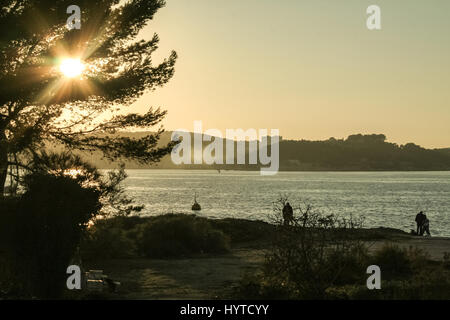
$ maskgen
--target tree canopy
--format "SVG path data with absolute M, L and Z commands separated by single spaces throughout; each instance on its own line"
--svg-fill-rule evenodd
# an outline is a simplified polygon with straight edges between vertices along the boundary
M 167 83 L 174 73 L 174 67 L 177 56 L 174 51 L 160 63 L 154 64 L 152 54 L 158 47 L 159 37 L 155 34 L 149 40 L 138 40 L 139 33 L 166 2 L 159 0 L 131 0 L 124 2 L 117 0 L 88 1 L 42 0 L 0 0 L 0 195 L 3 195 L 8 166 L 27 168 L 31 159 L 35 159 L 47 143 L 63 144 L 67 150 L 101 151 L 105 157 L 112 159 L 126 158 L 145 163 L 155 162 L 170 151 L 172 144 L 162 147 L 156 146 L 163 129 L 159 128 L 151 134 L 138 138 L 132 138 L 110 135 L 118 130 L 132 130 L 157 126 L 167 113 L 157 108 L 149 107 L 146 113 L 123 112 L 143 94 Z M 70 78 L 63 75 L 59 67 L 64 58 L 78 59 L 83 63 L 84 71 L 79 77 Z M 74 4 L 81 8 L 81 28 L 69 30 L 65 24 L 69 16 L 66 12 L 68 6 Z

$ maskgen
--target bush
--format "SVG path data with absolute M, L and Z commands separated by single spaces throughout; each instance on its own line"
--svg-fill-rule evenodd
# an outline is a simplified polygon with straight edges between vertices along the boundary
M 273 221 L 278 226 L 273 235 L 273 245 L 266 258 L 264 273 L 264 280 L 274 284 L 279 283 L 284 283 L 286 287 L 294 288 L 290 291 L 295 292 L 296 298 L 307 299 L 325 299 L 327 295 L 326 290 L 330 287 L 343 284 L 351 284 L 362 281 L 367 267 L 367 249 L 357 236 L 355 231 L 361 227 L 361 222 L 353 219 L 346 219 L 331 215 L 325 215 L 313 210 L 311 206 L 294 208 L 294 218 L 290 225 L 285 225 L 281 212 L 286 199 L 280 199 L 280 203 L 275 203 L 274 208 L 275 215 Z
M 267 279 L 263 273 L 258 274 L 252 273 L 246 273 L 239 282 L 236 287 L 233 288 L 232 297 L 229 298 L 240 300 L 283 300 L 294 299 L 298 294 L 292 286 L 291 288 L 288 284 L 277 279 Z
M 0 262 L 4 267 L 0 275 L 0 283 L 7 292 L 0 292 L 3 297 L 40 298 L 57 298 L 62 297 L 66 276 L 66 269 L 69 264 L 78 263 L 77 249 L 88 224 L 97 215 L 107 216 L 128 214 L 139 211 L 143 206 L 135 206 L 126 196 L 120 184 L 126 177 L 123 165 L 118 171 L 109 171 L 106 180 L 98 170 L 69 152 L 53 153 L 40 152 L 34 155 L 29 169 L 20 177 L 21 195 L 13 198 L 0 197 Z M 97 237 L 93 252 L 109 255 L 130 246 L 130 241 L 123 237 L 122 230 L 116 228 L 110 230 L 102 229 L 92 235 Z
M 16 285 L 14 289 L 21 291 L 22 297 L 55 298 L 60 298 L 65 284 L 66 270 L 75 252 L 86 224 L 95 214 L 100 206 L 99 199 L 99 194 L 96 190 L 82 187 L 75 181 L 68 177 L 43 174 L 34 174 L 27 177 L 26 182 L 26 190 L 14 207 L 10 207 L 11 213 L 5 226 L 9 231 L 6 241 L 9 261 L 11 270 L 14 270 Z
M 19 285 L 16 275 L 14 271 L 14 267 L 11 262 L 12 256 L 11 244 L 14 234 L 13 228 L 13 223 L 17 221 L 16 216 L 18 208 L 18 199 L 9 197 L 8 198 L 0 196 L 0 300 L 10 298 L 19 298 L 22 290 Z
M 340 219 L 332 215 L 325 216 L 312 210 L 310 206 L 296 208 L 296 214 L 291 225 L 286 225 L 275 215 L 276 230 L 273 234 L 273 246 L 268 252 L 264 266 L 260 275 L 246 275 L 235 289 L 232 298 L 243 299 L 450 299 L 450 272 L 448 268 L 449 254 L 445 255 L 443 263 L 429 261 L 428 256 L 422 251 L 416 248 L 403 249 L 391 244 L 386 244 L 370 256 L 361 235 L 363 231 L 360 222 L 349 219 Z M 382 290 L 369 290 L 366 285 L 367 275 L 366 270 L 369 265 L 378 265 L 381 269 Z M 282 206 L 275 206 L 275 212 L 280 213 Z
M 327 289 L 329 299 L 350 300 L 450 300 L 450 278 L 448 274 L 443 274 L 438 270 L 434 270 L 419 277 L 414 277 L 404 280 L 397 280 L 383 281 L 381 290 L 368 290 L 366 286 L 362 285 L 350 285 L 339 287 L 335 287 Z
M 116 218 L 112 219 L 104 220 L 99 220 L 87 230 L 86 234 L 81 243 L 81 254 L 84 259 L 91 260 L 117 258 L 126 258 L 133 257 L 136 253 L 136 246 L 134 240 L 129 238 L 129 232 L 120 226 L 122 225 L 117 223 Z
M 407 250 L 391 244 L 384 244 L 382 248 L 375 252 L 372 260 L 372 264 L 379 266 L 382 271 L 383 279 L 389 280 L 396 279 L 402 279 L 411 276 L 413 271 L 412 260 L 409 258 Z
M 230 237 L 231 244 L 236 244 L 254 242 L 261 241 L 269 242 L 274 231 L 275 227 L 268 223 L 261 221 L 252 221 L 241 219 L 225 218 L 227 219 L 214 220 L 210 220 L 210 224 L 215 228 L 220 230 Z
M 375 253 L 370 259 L 372 264 L 380 265 L 382 282 L 381 290 L 368 290 L 366 286 L 357 284 L 338 287 L 329 288 L 328 293 L 330 298 L 335 299 L 382 299 L 386 300 L 433 299 L 450 299 L 450 273 L 445 268 L 445 259 L 443 263 L 429 261 L 427 256 L 424 252 L 417 248 L 412 248 L 404 249 L 392 244 L 386 244 Z
M 199 218 L 194 215 L 174 214 L 168 214 L 150 219 L 147 223 L 140 225 L 140 233 L 137 240 L 138 249 L 141 254 L 147 257 L 155 258 L 178 257 L 194 254 L 203 253 L 223 253 L 229 251 L 229 239 L 225 236 L 223 232 L 213 228 L 205 218 Z
M 402 280 L 398 278 L 389 280 L 385 278 L 383 268 L 382 273 L 381 290 L 369 290 L 362 278 L 366 279 L 367 275 L 363 272 L 357 264 L 355 270 L 350 262 L 348 270 L 350 276 L 339 284 L 338 280 L 334 285 L 327 288 L 322 298 L 330 300 L 450 300 L 450 271 L 447 269 L 445 259 L 443 263 L 427 261 L 424 265 L 423 263 L 424 255 L 418 249 L 414 249 L 395 251 L 389 248 L 390 254 L 394 253 L 402 252 L 406 252 L 408 259 L 412 266 L 409 277 L 401 276 Z M 294 284 L 285 281 L 281 278 L 274 275 L 270 277 L 266 271 L 260 274 L 246 274 L 234 289 L 232 299 L 267 299 L 271 300 L 284 299 L 311 299 L 300 291 L 296 289 Z M 381 248 L 382 255 L 389 250 Z M 421 267 L 416 269 L 417 262 Z M 403 253 L 399 254 L 403 257 Z
M 367 268 L 370 264 L 369 261 L 370 257 L 367 248 L 363 244 L 359 245 L 355 245 L 348 250 L 336 250 L 330 253 L 329 254 L 325 264 L 329 266 L 328 273 L 335 275 L 332 281 L 333 285 L 344 285 L 357 283 L 361 284 L 365 283 L 367 276 L 366 272 Z

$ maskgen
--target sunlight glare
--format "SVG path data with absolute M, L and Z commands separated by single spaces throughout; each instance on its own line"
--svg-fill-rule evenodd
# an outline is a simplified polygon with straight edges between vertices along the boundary
M 67 59 L 62 60 L 61 64 L 60 65 L 60 70 L 64 75 L 65 77 L 72 78 L 76 77 L 82 74 L 83 71 L 85 67 L 82 62 L 78 59 L 67 58 Z
M 66 176 L 68 176 L 72 178 L 75 178 L 83 172 L 79 169 L 68 169 L 66 170 L 65 170 L 63 174 Z

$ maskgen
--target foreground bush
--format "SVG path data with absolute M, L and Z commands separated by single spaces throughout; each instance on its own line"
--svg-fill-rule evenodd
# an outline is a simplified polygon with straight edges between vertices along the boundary
M 299 298 L 298 291 L 290 283 L 286 283 L 283 279 L 279 279 L 272 277 L 267 277 L 265 273 L 245 273 L 237 285 L 233 288 L 233 292 L 230 298 L 234 300 L 291 300 Z
M 229 251 L 229 239 L 225 236 L 223 232 L 213 228 L 207 219 L 198 217 L 194 215 L 174 214 L 169 214 L 150 219 L 147 223 L 140 225 L 140 233 L 137 240 L 137 244 L 139 253 L 147 257 L 155 258 L 174 257 L 178 257 L 201 253 L 223 253 Z
M 338 285 L 363 281 L 367 265 L 367 249 L 354 231 L 361 228 L 361 222 L 351 219 L 342 218 L 332 215 L 324 215 L 313 210 L 311 206 L 295 208 L 293 220 L 287 225 L 283 219 L 282 209 L 284 203 L 275 203 L 274 208 L 275 215 L 273 221 L 278 227 L 272 238 L 272 245 L 267 255 L 264 270 L 264 280 L 272 287 L 280 283 L 299 299 L 325 299 L 327 288 Z M 279 202 L 286 202 L 284 198 Z
M 60 298 L 64 288 L 66 276 L 66 269 L 75 253 L 84 229 L 89 220 L 94 216 L 100 207 L 99 194 L 95 189 L 82 187 L 74 180 L 68 177 L 43 174 L 33 174 L 26 177 L 25 193 L 18 198 L 9 202 L 8 212 L 2 220 L 3 239 L 7 245 L 5 254 L 11 277 L 8 296 L 27 298 L 35 297 L 43 299 L 53 298 Z
M 389 280 L 393 279 L 397 279 L 406 278 L 412 275 L 412 263 L 411 259 L 409 259 L 407 250 L 399 247 L 392 244 L 386 244 L 374 254 L 373 259 L 373 263 L 379 266 L 382 271 L 383 279 Z
M 204 253 L 224 253 L 229 251 L 230 243 L 230 237 L 221 230 L 212 222 L 205 218 L 201 218 L 194 215 L 178 214 L 168 214 L 154 217 L 144 217 L 132 216 L 128 217 L 120 216 L 96 221 L 87 231 L 86 235 L 81 244 L 81 251 L 83 259 L 92 260 L 115 258 L 148 257 L 153 258 L 172 258 Z
M 122 223 L 118 223 L 122 217 L 117 218 L 101 220 L 96 221 L 94 225 L 90 227 L 81 243 L 81 253 L 83 258 L 89 260 L 119 258 L 128 258 L 136 255 L 136 246 L 135 241 L 129 237 L 129 233 L 128 230 L 124 229 Z
M 329 299 L 362 300 L 450 300 L 450 276 L 449 272 L 444 270 L 439 266 L 432 269 L 428 268 L 426 271 L 416 274 L 408 279 L 398 280 L 382 280 L 381 290 L 368 290 L 365 285 L 350 285 L 339 287 L 330 288 L 327 292 Z
M 98 216 L 126 215 L 140 210 L 143 206 L 136 206 L 125 194 L 121 182 L 127 177 L 122 165 L 118 171 L 109 171 L 105 177 L 94 167 L 68 152 L 58 153 L 35 153 L 28 169 L 19 177 L 20 193 L 14 196 L 6 197 L 0 196 L 0 261 L 0 298 L 28 298 L 51 299 L 63 297 L 67 277 L 66 270 L 69 264 L 79 264 L 78 248 L 88 225 Z M 105 247 L 106 243 L 120 238 L 121 230 L 114 230 L 103 235 L 98 233 L 96 245 Z M 125 247 L 125 240 L 117 246 Z
M 274 221 L 277 226 L 277 231 L 273 233 L 272 246 L 267 254 L 264 265 L 259 275 L 245 275 L 235 289 L 233 298 L 242 299 L 406 299 L 448 299 L 450 295 L 450 275 L 445 258 L 443 263 L 429 261 L 427 255 L 420 250 L 411 248 L 406 249 L 387 243 L 371 255 L 360 236 L 361 222 L 329 215 L 323 215 L 312 210 L 311 206 L 295 208 L 293 221 L 285 224 L 280 213 L 286 199 L 282 199 L 274 207 L 275 216 Z M 366 285 L 367 275 L 366 270 L 369 265 L 378 265 L 381 269 L 381 290 L 369 290 Z
M 259 274 L 246 274 L 235 288 L 232 298 L 237 299 L 267 299 L 271 300 L 282 299 L 312 299 L 349 300 L 450 300 L 450 272 L 444 255 L 444 262 L 429 261 L 426 254 L 416 248 L 405 249 L 391 244 L 386 244 L 370 256 L 364 256 L 362 260 L 359 252 L 350 252 L 347 257 L 336 258 L 346 261 L 346 268 L 341 269 L 341 274 L 332 285 L 326 288 L 323 295 L 319 297 L 312 291 L 302 291 L 295 282 L 282 276 L 278 278 L 270 271 L 272 260 L 266 261 L 266 268 Z M 369 264 L 378 264 L 381 269 L 381 290 L 368 290 L 365 281 L 367 277 L 365 270 Z M 335 272 L 330 259 L 328 266 L 331 273 Z M 342 261 L 338 261 L 336 265 L 341 265 Z

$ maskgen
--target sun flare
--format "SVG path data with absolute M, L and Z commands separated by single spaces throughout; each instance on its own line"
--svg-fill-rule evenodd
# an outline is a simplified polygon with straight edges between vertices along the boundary
M 67 169 L 69 170 L 65 170 L 63 174 L 66 176 L 73 178 L 75 178 L 82 173 L 82 170 L 78 169 Z
M 78 59 L 68 58 L 67 59 L 63 59 L 59 67 L 60 70 L 65 77 L 72 78 L 76 77 L 81 75 L 85 68 L 84 64 Z

